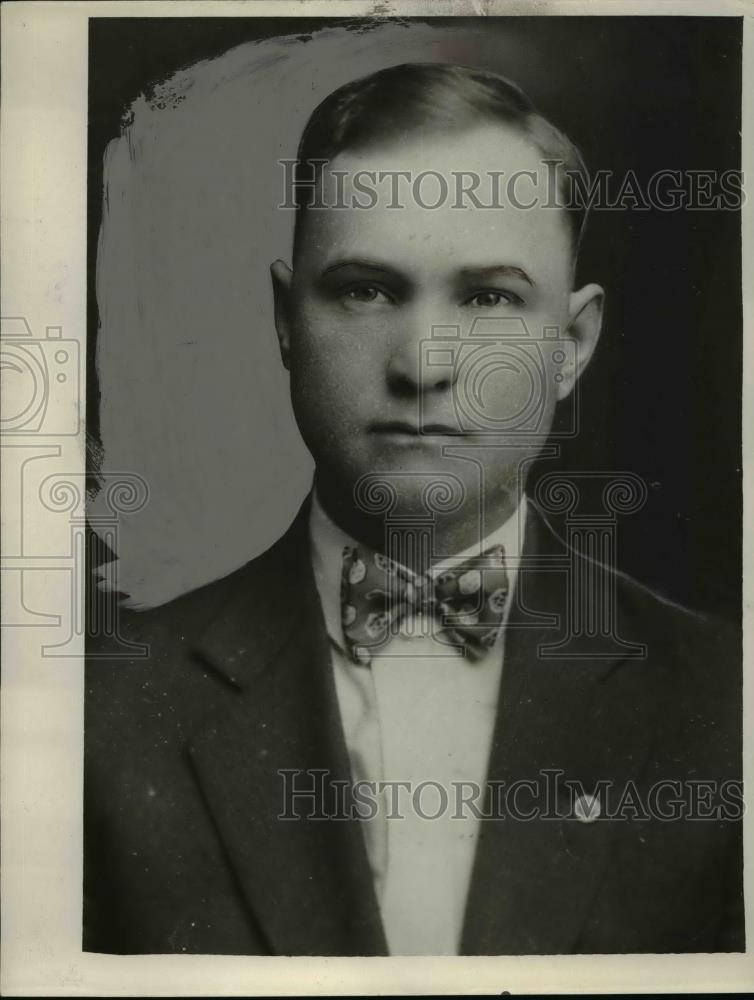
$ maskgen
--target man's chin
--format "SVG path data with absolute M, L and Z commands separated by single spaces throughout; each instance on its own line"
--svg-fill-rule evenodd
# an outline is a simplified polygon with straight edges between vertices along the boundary
M 356 506 L 366 513 L 389 513 L 394 516 L 419 516 L 440 513 L 448 513 L 463 506 L 468 502 L 469 484 L 467 480 L 467 470 L 461 469 L 457 460 L 444 460 L 435 456 L 435 460 L 384 461 L 367 470 L 363 470 L 353 478 L 353 495 Z

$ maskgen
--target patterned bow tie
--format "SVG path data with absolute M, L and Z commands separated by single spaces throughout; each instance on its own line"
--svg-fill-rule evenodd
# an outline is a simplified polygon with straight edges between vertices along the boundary
M 429 574 L 421 576 L 383 555 L 349 547 L 344 547 L 341 584 L 341 616 L 343 632 L 349 654 L 354 662 L 368 665 L 371 661 L 370 651 L 379 648 L 396 632 L 403 619 L 410 615 L 417 622 L 438 623 L 440 640 L 463 649 L 471 659 L 477 660 L 494 645 L 501 629 L 508 587 L 504 548 L 497 544 L 485 551 L 482 556 L 443 571 L 433 580 Z

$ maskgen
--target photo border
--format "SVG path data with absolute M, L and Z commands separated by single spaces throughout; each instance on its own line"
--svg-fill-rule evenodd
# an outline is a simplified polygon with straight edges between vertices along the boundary
M 3 629 L 2 760 L 0 766 L 0 807 L 2 811 L 2 959 L 1 992 L 17 996 L 429 994 L 685 992 L 743 991 L 754 987 L 754 954 L 724 954 L 394 958 L 327 958 L 187 955 L 109 956 L 81 952 L 83 709 L 83 635 L 69 660 L 43 659 L 38 638 L 54 636 L 56 626 Z M 88 17 L 293 17 L 302 15 L 302 4 L 288 0 L 48 3 L 23 1 L 2 6 L 2 315 L 25 317 L 37 338 L 52 326 L 79 342 L 81 394 L 85 385 L 87 176 L 86 172 Z M 361 17 L 506 15 L 725 16 L 744 17 L 742 122 L 754 122 L 754 16 L 748 4 L 633 0 L 535 2 L 412 0 L 366 3 L 359 0 L 307 0 L 306 15 Z M 744 281 L 743 489 L 744 493 L 744 781 L 754 780 L 752 725 L 754 642 L 754 536 L 752 464 L 754 445 L 754 281 Z M 80 434 L 39 439 L 53 470 L 84 476 L 84 431 Z M 33 604 L 57 608 L 71 601 L 72 575 L 51 572 L 35 587 Z M 69 541 L 56 519 L 32 511 L 35 541 L 50 551 L 64 552 Z M 6 475 L 3 488 L 2 524 L 4 548 L 17 531 L 23 497 Z M 754 206 L 750 199 L 743 206 L 743 275 L 754 275 Z M 750 946 L 754 919 L 754 862 L 749 848 L 744 880 Z M 742 163 L 745 178 L 754 177 L 754 128 L 743 130 Z M 59 420 L 78 399 L 59 396 Z M 752 816 L 745 816 L 745 843 L 751 848 Z M 12 457 L 3 445 L 4 471 Z

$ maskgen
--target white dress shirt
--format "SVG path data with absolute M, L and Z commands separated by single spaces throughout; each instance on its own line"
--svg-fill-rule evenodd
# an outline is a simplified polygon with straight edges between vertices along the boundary
M 334 676 L 353 781 L 411 782 L 411 792 L 386 789 L 376 816 L 362 824 L 390 955 L 457 955 L 477 837 L 479 821 L 470 807 L 457 808 L 459 783 L 471 782 L 484 789 L 503 664 L 504 628 L 493 647 L 474 663 L 431 635 L 405 635 L 405 628 L 372 654 L 370 666 L 355 664 L 347 653 L 341 625 L 340 594 L 343 548 L 359 545 L 330 520 L 313 493 L 310 520 L 313 570 L 331 643 Z M 502 622 L 508 621 L 525 527 L 526 503 L 524 499 L 512 516 L 479 544 L 431 568 L 432 576 L 497 544 L 504 545 L 509 586 Z M 447 791 L 447 808 L 438 785 Z M 479 809 L 483 809 L 483 797 L 474 798 Z M 422 782 L 432 782 L 421 791 L 415 791 Z M 387 818 L 392 810 L 404 818 Z M 465 793 L 469 799 L 474 793 L 470 785 Z M 412 792 L 420 811 L 413 809 Z

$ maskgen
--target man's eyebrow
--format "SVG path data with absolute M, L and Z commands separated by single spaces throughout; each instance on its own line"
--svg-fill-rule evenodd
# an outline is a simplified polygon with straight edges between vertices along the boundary
M 512 278 L 518 278 L 534 288 L 535 283 L 525 270 L 515 265 L 501 263 L 489 265 L 466 266 L 459 269 L 458 274 L 463 281 L 491 281 L 499 277 Z M 396 274 L 395 269 L 388 264 L 362 257 L 354 257 L 335 261 L 327 266 L 322 272 L 323 277 L 339 270 L 351 267 L 359 267 L 388 274 Z
M 324 275 L 349 267 L 362 267 L 367 269 L 381 271 L 387 273 L 392 273 L 392 269 L 384 264 L 365 258 L 348 258 L 336 261 L 325 268 L 322 273 Z
M 469 266 L 462 268 L 458 271 L 463 280 L 490 280 L 500 276 L 518 278 L 534 288 L 535 283 L 525 270 L 515 265 L 503 264 L 495 264 L 491 265 Z

